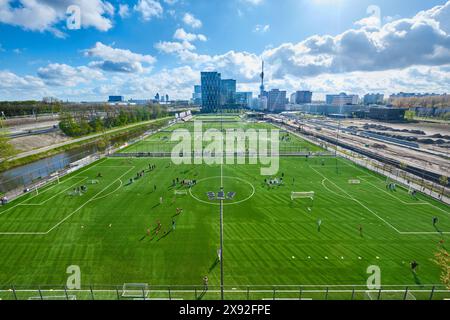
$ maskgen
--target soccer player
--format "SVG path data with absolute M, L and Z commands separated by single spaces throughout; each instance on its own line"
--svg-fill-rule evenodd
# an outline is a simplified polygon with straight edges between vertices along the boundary
M 175 230 L 176 228 L 176 223 L 175 219 L 172 219 L 172 230 Z
M 413 273 L 416 274 L 418 266 L 420 265 L 418 264 L 415 260 L 411 262 L 411 268 Z
M 320 219 L 319 218 L 317 222 L 318 228 L 318 232 L 321 232 L 321 228 L 322 220 Z
M 362 225 L 359 225 L 359 232 L 361 237 L 363 237 L 363 229 Z
M 436 227 L 436 226 L 439 221 L 438 217 L 433 217 L 433 221 L 432 219 L 433 223 L 433 226 Z
M 160 204 L 163 204 L 163 197 L 161 195 L 160 200 Z

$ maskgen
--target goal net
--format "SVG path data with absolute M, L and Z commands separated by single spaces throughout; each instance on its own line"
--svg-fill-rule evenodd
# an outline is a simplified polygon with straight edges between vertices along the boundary
M 352 185 L 357 185 L 361 184 L 361 181 L 358 179 L 352 179 L 348 180 L 348 183 Z
M 149 292 L 149 288 L 148 284 L 142 283 L 125 283 L 123 286 L 122 293 L 122 297 L 127 298 L 145 298 L 148 296 Z
M 291 199 L 292 201 L 296 199 L 309 199 L 313 200 L 315 195 L 315 192 L 292 192 L 291 195 Z

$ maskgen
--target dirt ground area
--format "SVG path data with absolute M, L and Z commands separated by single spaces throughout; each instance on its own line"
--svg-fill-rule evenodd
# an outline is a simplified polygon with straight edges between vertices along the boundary
M 30 136 L 22 137 L 11 139 L 11 142 L 16 149 L 21 152 L 25 152 L 63 142 L 70 140 L 69 138 L 59 133 L 50 133 L 48 134 L 34 135 Z

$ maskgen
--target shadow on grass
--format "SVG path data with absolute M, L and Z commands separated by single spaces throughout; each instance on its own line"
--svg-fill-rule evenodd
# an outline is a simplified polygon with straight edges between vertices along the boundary
M 418 285 L 422 285 L 421 281 L 417 274 L 414 272 L 412 272 L 414 279 L 415 283 Z
M 211 265 L 209 269 L 209 273 L 213 271 L 218 265 L 220 261 L 219 258 L 216 258 L 215 262 Z
M 170 233 L 172 233 L 173 230 L 172 229 L 166 233 L 161 237 L 156 241 L 158 241 L 162 240 L 167 237 Z

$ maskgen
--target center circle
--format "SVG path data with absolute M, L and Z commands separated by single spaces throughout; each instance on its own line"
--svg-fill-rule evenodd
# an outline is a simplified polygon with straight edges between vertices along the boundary
M 252 198 L 256 191 L 254 186 L 249 182 L 241 178 L 226 176 L 221 177 L 217 176 L 215 177 L 210 177 L 203 179 L 197 181 L 197 185 L 193 188 L 189 189 L 189 192 L 192 198 L 202 203 L 214 205 L 220 205 L 219 201 L 208 200 L 207 192 L 214 192 L 216 196 L 219 191 L 223 181 L 224 191 L 226 196 L 230 192 L 236 193 L 233 199 L 224 201 L 223 205 L 234 205 L 242 203 Z

